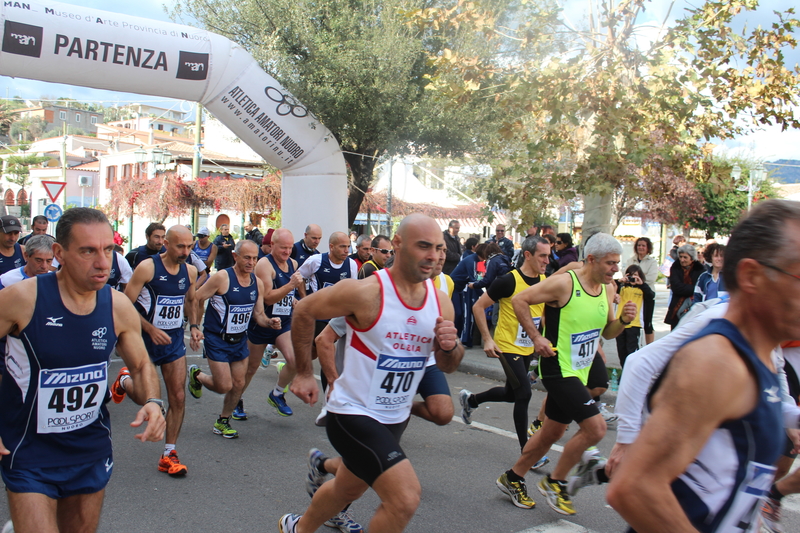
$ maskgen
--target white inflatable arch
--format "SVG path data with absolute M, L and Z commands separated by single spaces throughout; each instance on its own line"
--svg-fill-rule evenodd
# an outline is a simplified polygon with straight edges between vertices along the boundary
M 264 72 L 248 52 L 227 38 L 196 28 L 64 4 L 4 0 L 2 9 L 3 37 L 0 55 L 0 74 L 10 76 L 110 90 L 196 101 L 200 103 L 268 162 L 282 171 L 282 223 L 299 239 L 308 223 L 318 223 L 326 234 L 347 228 L 346 167 L 339 145 L 331 133 L 274 79 Z

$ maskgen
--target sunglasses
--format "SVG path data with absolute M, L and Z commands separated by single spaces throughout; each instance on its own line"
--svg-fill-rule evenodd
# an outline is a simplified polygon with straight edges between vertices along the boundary
M 394 251 L 391 249 L 374 248 L 374 250 L 383 253 L 381 254 L 385 254 L 394 255 Z
M 561 241 L 556 241 L 555 244 L 563 244 L 563 242 Z

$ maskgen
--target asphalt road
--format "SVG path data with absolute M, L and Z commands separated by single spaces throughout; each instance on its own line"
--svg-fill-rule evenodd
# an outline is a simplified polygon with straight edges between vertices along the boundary
M 210 432 L 223 398 L 206 390 L 198 401 L 187 394 L 186 418 L 177 448 L 190 473 L 184 478 L 172 478 L 156 470 L 161 444 L 139 442 L 132 437 L 136 431 L 128 425 L 137 408 L 130 400 L 109 406 L 114 430 L 114 473 L 107 490 L 99 532 L 165 532 L 276 531 L 279 517 L 288 512 L 302 513 L 310 501 L 304 489 L 307 451 L 314 446 L 330 454 L 335 453 L 323 430 L 312 424 L 319 408 L 306 406 L 290 395 L 289 402 L 296 414 L 282 418 L 266 402 L 267 393 L 275 384 L 276 374 L 274 366 L 258 372 L 244 397 L 250 420 L 232 423 L 240 433 L 239 439 L 227 440 Z M 585 532 L 608 533 L 625 531 L 624 521 L 605 503 L 605 487 L 590 487 L 581 491 L 574 500 L 578 513 L 568 518 L 551 511 L 534 487 L 541 474 L 530 473 L 526 479 L 537 506 L 531 510 L 518 509 L 495 486 L 495 479 L 513 464 L 519 453 L 508 404 L 487 404 L 473 412 L 473 426 L 466 426 L 458 419 L 443 427 L 413 418 L 401 442 L 417 472 L 423 488 L 422 504 L 406 530 L 410 532 Z M 447 377 L 455 403 L 462 387 L 477 393 L 499 382 L 458 371 Z M 353 515 L 366 525 L 379 501 L 374 493 L 370 491 L 352 506 Z M 800 499 L 791 496 L 786 503 L 785 531 L 800 531 Z M 598 447 L 607 455 L 613 445 L 616 432 L 610 431 Z M 529 413 L 535 415 L 545 395 L 535 390 Z M 9 518 L 4 494 L 0 494 L 0 525 Z M 115 376 L 122 363 L 115 358 L 109 375 Z M 206 366 L 198 356 L 190 356 L 189 362 Z M 574 424 L 563 440 L 575 433 Z M 559 454 L 551 451 L 550 458 L 556 461 Z M 549 473 L 551 465 L 541 470 Z M 336 531 L 323 527 L 320 531 Z

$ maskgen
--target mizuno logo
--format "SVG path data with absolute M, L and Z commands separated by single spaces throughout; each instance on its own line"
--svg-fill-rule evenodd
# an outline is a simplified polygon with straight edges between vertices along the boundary
M 384 369 L 411 370 L 422 369 L 426 363 L 426 360 L 420 360 L 404 361 L 400 359 L 389 358 L 379 363 L 379 368 Z
M 239 292 L 239 287 L 234 287 L 233 290 L 233 292 Z
M 63 319 L 63 317 L 47 317 L 47 321 L 45 325 L 50 326 L 63 327 L 63 324 L 57 322 Z
M 330 269 L 328 268 L 324 268 L 323 271 L 325 273 L 330 273 Z
M 104 378 L 105 374 L 103 370 L 96 370 L 94 371 L 90 371 L 72 374 L 65 372 L 54 372 L 47 377 L 43 384 L 47 385 L 72 384 L 77 383 L 82 383 L 99 380 Z
M 777 394 L 779 388 L 774 386 L 763 391 L 767 394 L 767 401 L 771 403 L 776 403 L 781 401 L 780 397 Z
M 107 472 L 110 471 L 113 466 L 113 461 L 109 458 L 108 458 L 105 463 L 106 470 Z
M 167 281 L 167 276 L 159 276 L 159 281 Z
M 584 403 L 584 405 L 589 406 L 595 403 L 595 401 L 594 399 L 590 399 L 590 400 Z

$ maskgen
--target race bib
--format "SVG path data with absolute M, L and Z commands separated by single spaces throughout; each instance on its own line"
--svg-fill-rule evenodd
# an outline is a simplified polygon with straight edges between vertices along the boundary
M 282 299 L 274 304 L 273 303 L 272 316 L 290 316 L 292 312 L 294 295 L 293 297 L 294 290 Z
M 757 463 L 752 461 L 748 463 L 744 479 L 740 484 L 729 511 L 718 527 L 718 531 L 743 532 L 754 533 L 758 530 L 760 509 L 771 487 L 776 470 L 774 466 Z
M 77 430 L 89 425 L 98 418 L 100 407 L 106 395 L 107 383 L 107 363 L 103 362 L 95 364 L 72 368 L 52 370 L 42 369 L 39 374 L 39 389 L 37 399 L 38 433 L 63 433 Z
M 226 326 L 226 333 L 231 334 L 236 334 L 244 332 L 247 329 L 253 308 L 253 304 L 246 305 L 231 305 L 228 309 L 228 314 Z
M 381 354 L 378 359 L 370 387 L 369 400 L 369 408 L 377 410 L 395 410 L 409 407 L 411 403 L 424 374 L 428 356 L 408 357 L 400 357 Z
M 528 348 L 533 348 L 533 342 L 525 331 L 521 324 L 518 327 L 518 331 L 516 339 L 514 343 L 516 346 Z M 534 322 L 535 327 L 538 329 L 540 325 L 541 317 L 532 317 Z
M 184 295 L 176 296 L 168 296 L 158 295 L 156 299 L 155 311 L 153 317 L 153 325 L 157 328 L 164 330 L 169 330 L 183 327 L 183 317 Z
M 572 365 L 575 370 L 578 370 L 590 367 L 593 361 L 596 352 L 599 346 L 600 329 L 596 329 L 571 335 L 571 344 L 570 349 Z

